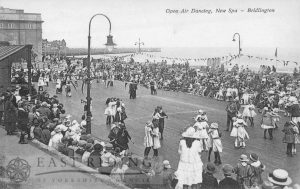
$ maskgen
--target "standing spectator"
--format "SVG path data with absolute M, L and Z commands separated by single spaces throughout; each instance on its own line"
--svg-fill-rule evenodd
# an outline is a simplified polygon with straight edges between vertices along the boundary
M 229 96 L 229 101 L 230 101 L 226 108 L 227 114 L 227 129 L 224 131 L 231 131 L 232 129 L 233 122 L 232 118 L 236 116 L 238 111 L 237 105 L 235 101 L 234 103 L 232 96 Z
M 263 183 L 262 176 L 263 171 L 264 173 L 265 167 L 262 163 L 261 163 L 257 154 L 253 153 L 251 153 L 250 156 L 250 165 L 252 170 L 251 185 L 252 186 L 258 186 L 262 184 Z
M 4 124 L 3 123 L 3 119 L 2 121 L 4 112 L 5 97 L 5 93 L 2 93 L 0 96 L 0 125 Z
M 13 102 L 12 103 L 13 95 L 9 93 L 8 92 L 5 99 L 4 110 L 4 116 L 5 130 L 7 131 L 7 135 L 13 135 L 13 133 L 16 129 L 16 125 L 17 109 Z
M 120 128 L 119 132 L 117 134 L 116 141 L 117 145 L 120 149 L 121 151 L 125 150 L 126 152 L 129 148 L 128 144 L 129 142 L 130 139 L 131 141 L 131 137 L 128 132 L 124 123 L 120 123 L 122 124 L 119 124 Z
M 218 187 L 218 182 L 216 178 L 215 178 L 213 174 L 215 173 L 216 169 L 214 164 L 209 162 L 207 165 L 205 172 L 202 174 L 203 178 L 203 183 L 202 181 L 201 189 L 217 189 Z
M 170 189 L 172 188 L 171 183 L 174 177 L 174 173 L 168 160 L 164 160 L 163 163 L 163 169 L 159 175 L 161 176 L 163 181 L 163 185 L 160 187 L 163 189 Z
M 234 169 L 234 172 L 237 176 L 237 181 L 239 184 L 241 189 L 248 187 L 248 189 L 251 185 L 250 179 L 252 175 L 252 172 L 251 167 L 248 163 L 249 160 L 247 156 L 243 154 L 242 154 L 237 165 Z
M 294 123 L 291 120 L 290 122 L 286 122 L 282 131 L 283 132 L 284 132 L 283 142 L 286 143 L 287 143 L 287 150 L 286 154 L 291 157 L 293 156 L 292 151 L 293 145 L 295 142 L 295 136 L 294 134 L 296 133 L 293 128 Z
M 183 138 L 180 140 L 178 152 L 180 156 L 180 159 L 178 164 L 178 168 L 174 175 L 176 175 L 178 180 L 177 187 L 183 188 L 186 189 L 190 187 L 195 188 L 199 187 L 199 186 L 202 182 L 202 168 L 203 164 L 200 156 L 201 150 L 201 146 L 200 141 L 196 138 L 197 136 L 194 128 L 193 127 L 189 127 L 182 135 Z
M 223 173 L 225 177 L 225 178 L 219 182 L 219 189 L 240 189 L 239 183 L 235 180 L 232 177 L 233 171 L 233 167 L 231 165 L 227 164 L 225 164 L 222 169 Z
M 21 131 L 21 133 L 19 143 L 22 144 L 26 144 L 25 137 L 26 133 L 28 136 L 28 138 L 30 138 L 30 134 L 29 119 L 29 115 L 28 110 L 25 104 L 23 104 L 25 103 L 21 104 L 18 110 L 18 127 Z

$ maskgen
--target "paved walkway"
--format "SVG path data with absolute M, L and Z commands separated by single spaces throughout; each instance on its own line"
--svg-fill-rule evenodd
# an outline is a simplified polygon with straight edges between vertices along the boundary
M 0 178 L 0 189 L 5 189 L 6 188 L 4 183 L 8 183 L 10 187 L 18 189 L 55 189 L 59 188 L 68 189 L 83 189 L 87 188 L 92 189 L 96 188 L 107 189 L 111 189 L 115 187 L 109 186 L 103 183 L 98 179 L 91 176 L 86 173 L 80 172 L 75 166 L 79 165 L 71 166 L 65 164 L 64 160 L 58 159 L 53 157 L 47 153 L 37 148 L 32 144 L 18 144 L 18 136 L 7 136 L 5 130 L 0 126 L 0 166 L 6 167 L 10 161 L 19 157 L 19 158 L 27 161 L 30 166 L 30 175 L 27 181 L 16 184 L 12 183 L 8 178 Z

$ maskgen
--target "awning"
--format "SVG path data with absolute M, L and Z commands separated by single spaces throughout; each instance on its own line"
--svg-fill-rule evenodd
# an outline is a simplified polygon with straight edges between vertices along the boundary
M 11 45 L 9 46 L 0 46 L 0 61 L 10 56 L 15 54 L 16 53 L 17 53 L 26 48 L 26 45 Z

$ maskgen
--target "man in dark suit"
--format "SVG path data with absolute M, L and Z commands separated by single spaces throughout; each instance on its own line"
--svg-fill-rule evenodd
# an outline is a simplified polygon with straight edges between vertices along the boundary
M 229 101 L 230 101 L 226 108 L 227 114 L 227 129 L 224 131 L 231 131 L 233 123 L 233 122 L 232 118 L 236 116 L 238 111 L 238 109 L 237 105 L 235 101 L 233 101 L 233 97 L 231 96 L 229 96 Z
M 219 187 L 217 188 L 222 189 L 240 189 L 238 182 L 231 177 L 233 173 L 233 167 L 231 165 L 227 164 L 225 164 L 222 169 L 223 173 L 225 177 L 224 179 L 219 182 Z

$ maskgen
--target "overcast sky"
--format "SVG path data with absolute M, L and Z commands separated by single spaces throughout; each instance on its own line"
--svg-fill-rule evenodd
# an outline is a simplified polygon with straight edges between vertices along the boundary
M 285 47 L 299 48 L 300 40 L 300 0 L 225 0 L 183 0 L 75 0 L 0 0 L 0 5 L 6 8 L 23 9 L 27 12 L 41 13 L 43 21 L 43 38 L 47 38 L 48 40 L 65 39 L 68 47 L 87 47 L 88 23 L 91 16 L 96 13 L 102 13 L 106 15 L 111 19 L 112 25 L 112 34 L 119 47 L 133 47 L 135 42 L 140 38 L 145 43 L 145 47 L 227 47 L 237 46 L 232 41 L 232 37 L 235 32 L 239 32 L 241 36 L 241 40 L 244 47 Z M 108 33 L 108 23 L 104 17 L 97 17 L 93 20 L 92 29 L 92 47 L 103 47 Z M 189 10 L 194 9 L 211 9 L 214 14 L 170 14 L 166 13 L 166 9 L 176 9 L 180 10 L 184 8 Z M 227 13 L 223 14 L 218 14 L 214 13 L 216 8 L 230 9 L 244 9 L 245 13 L 231 14 Z M 265 8 L 275 9 L 275 13 L 246 13 L 248 8 Z

